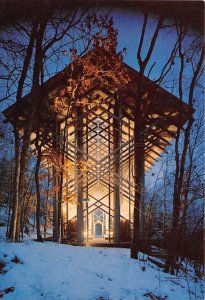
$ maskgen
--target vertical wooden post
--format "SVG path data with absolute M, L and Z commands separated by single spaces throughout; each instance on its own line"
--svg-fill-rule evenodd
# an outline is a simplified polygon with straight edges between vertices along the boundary
M 66 236 L 67 240 L 69 237 L 68 224 L 69 215 L 69 211 L 68 196 L 68 180 L 66 177 L 66 201 L 67 199 L 66 204 L 66 217 L 65 221 L 66 219 L 65 225 L 66 223 Z
M 63 168 L 60 172 L 59 177 L 59 188 L 58 207 L 58 242 L 60 242 L 63 237 L 64 239 L 64 227 L 63 222 L 64 224 L 63 218 L 64 220 L 63 213 L 63 187 L 64 177 L 64 173 Z M 61 154 L 62 160 L 61 158 L 62 167 L 64 167 L 65 153 L 65 141 L 67 136 L 64 132 L 65 129 L 66 131 L 66 124 L 64 130 L 61 129 L 61 127 L 59 124 L 59 135 L 58 133 L 59 139 L 59 157 Z
M 131 258 L 138 258 L 139 245 L 142 231 L 141 220 L 141 204 L 143 203 L 144 193 L 144 128 L 143 121 L 141 116 L 140 103 L 140 98 L 135 100 L 134 123 L 134 172 L 135 194 L 134 209 L 133 232 L 133 236 L 131 248 Z
M 79 163 L 82 159 L 82 155 L 83 143 L 82 139 L 83 133 L 83 122 L 82 111 L 80 107 L 77 110 L 77 117 L 75 131 L 76 154 L 76 159 L 77 163 L 78 163 L 76 172 L 77 196 L 77 242 L 79 245 L 83 243 L 84 239 L 84 229 L 83 208 L 83 174 L 81 169 Z
M 114 153 L 113 157 L 114 173 L 115 178 L 114 179 L 114 240 L 116 243 L 120 243 L 120 175 L 121 177 L 120 170 L 120 162 L 121 164 L 120 158 L 121 148 L 120 150 L 121 142 L 121 126 L 120 117 L 121 119 L 122 106 L 121 99 L 118 97 L 115 99 L 114 114 L 116 117 L 113 118 L 113 149 Z
M 69 201 L 68 201 L 70 196 L 68 196 L 69 188 L 69 177 L 66 177 L 66 202 L 67 200 L 66 205 L 66 223 L 67 239 L 70 239 L 71 235 L 71 232 L 68 230 L 70 229 L 69 222 Z M 68 126 L 65 127 L 67 127 L 66 131 L 66 135 L 65 152 L 68 153 L 69 153 L 69 141 Z M 68 122 L 68 119 L 65 121 Z
M 128 175 L 129 185 L 128 189 L 129 195 L 129 221 L 128 236 L 128 240 L 131 241 L 131 145 L 130 141 L 131 137 L 130 128 L 130 119 L 128 120 L 129 124 L 128 135 L 129 145 L 129 149 L 128 166 Z
M 88 202 L 89 204 L 88 199 L 89 201 L 88 197 L 90 196 L 88 196 L 89 192 L 89 182 L 88 178 L 89 174 L 88 175 L 88 170 L 86 167 L 86 240 L 88 244 L 89 240 L 89 218 L 88 211 L 89 207 Z M 86 154 L 87 168 L 88 166 L 88 150 L 89 152 L 88 143 L 88 124 L 89 120 L 88 119 L 88 115 L 86 115 Z
M 145 207 L 144 200 L 145 196 L 144 198 L 145 190 L 145 172 L 142 172 L 141 178 L 142 176 L 141 183 L 141 191 L 140 208 L 140 238 L 143 243 L 144 238 L 144 234 L 145 228 L 144 229 L 145 219 Z M 145 164 L 144 155 L 144 148 L 143 150 L 143 171 L 145 168 L 144 162 Z
M 58 234 L 57 236 L 58 229 L 57 231 L 58 219 L 58 192 L 56 191 L 54 192 L 53 201 L 53 237 L 54 241 L 57 241 L 58 239 Z M 58 178 L 55 166 L 53 168 L 53 186 L 55 189 L 58 185 Z
M 58 241 L 59 237 L 59 195 L 57 188 L 58 186 L 59 188 L 59 177 L 57 169 L 56 171 L 56 166 L 53 166 L 53 186 L 55 189 L 55 190 L 53 198 L 53 237 L 55 241 Z M 60 134 L 59 130 L 59 126 L 57 120 L 55 126 L 55 127 L 53 130 L 53 139 L 52 137 L 53 149 L 57 152 L 55 153 L 59 154 L 59 134 Z
M 108 194 L 108 204 L 109 208 L 108 215 L 108 220 L 109 236 L 109 243 L 111 240 L 111 212 L 110 214 L 111 210 L 111 183 L 110 185 L 111 179 L 111 171 L 110 173 L 111 165 L 111 161 L 110 157 L 111 151 L 111 133 L 110 135 L 111 128 L 110 119 L 108 115 L 108 122 L 109 126 L 108 131 L 108 148 L 109 154 L 108 152 L 109 156 L 109 177 Z

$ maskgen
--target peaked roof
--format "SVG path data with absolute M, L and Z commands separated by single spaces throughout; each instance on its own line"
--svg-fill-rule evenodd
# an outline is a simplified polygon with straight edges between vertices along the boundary
M 134 121 L 134 114 L 135 104 L 138 94 L 137 92 L 139 84 L 144 92 L 142 98 L 142 113 L 144 114 L 146 135 L 146 152 L 148 164 L 150 167 L 164 149 L 175 136 L 178 128 L 181 128 L 186 121 L 192 116 L 193 111 L 189 106 L 154 82 L 142 75 L 139 82 L 139 73 L 135 70 L 126 64 L 122 62 L 122 72 L 121 77 L 115 71 L 115 65 L 112 71 L 115 74 L 119 84 L 118 91 L 123 104 L 122 117 L 130 122 Z M 52 103 L 51 99 L 59 95 L 60 90 L 67 84 L 67 80 L 71 75 L 73 68 L 72 63 L 60 72 L 45 82 L 41 87 L 41 99 L 38 111 L 37 109 L 36 122 L 41 122 L 41 128 L 46 126 L 52 130 L 52 125 L 56 119 L 61 121 L 57 113 L 51 114 Z M 28 94 L 19 101 L 8 108 L 3 112 L 9 122 L 16 124 L 20 127 L 23 127 L 28 113 L 28 108 L 31 102 L 31 94 Z M 83 93 L 78 97 L 87 97 L 92 103 L 92 98 L 88 96 L 95 89 L 102 90 L 111 99 L 117 90 L 112 88 L 113 82 L 104 76 L 102 80 L 94 80 L 94 83 Z M 114 63 L 112 56 L 100 49 L 94 53 L 94 63 L 105 62 L 106 66 L 112 67 Z M 127 74 L 130 79 L 126 85 L 120 85 L 120 79 Z M 79 74 L 82 65 L 88 54 L 87 53 L 84 57 L 80 58 L 81 65 L 77 68 Z
M 192 111 L 189 106 L 180 100 L 175 96 L 161 87 L 151 80 L 144 76 L 140 76 L 141 80 L 140 84 L 144 89 L 146 94 L 148 92 L 147 98 L 152 95 L 151 105 L 150 109 L 156 108 L 162 112 L 166 111 L 175 112 L 179 110 L 179 106 L 182 112 L 181 116 L 183 124 L 192 114 Z M 125 89 L 120 91 L 124 99 L 124 104 L 129 106 L 130 108 L 134 108 L 134 101 L 136 101 L 137 94 L 137 90 L 139 83 L 139 73 L 134 69 L 126 64 L 127 63 L 122 62 L 122 65 L 125 71 L 131 79 L 131 80 L 127 85 Z M 43 98 L 47 98 L 49 93 L 57 87 L 59 91 L 61 87 L 65 85 L 69 74 L 71 73 L 72 64 L 70 64 L 62 70 L 42 84 L 41 89 Z M 7 119 L 12 122 L 14 116 L 13 115 L 15 111 L 20 115 L 25 113 L 26 108 L 30 101 L 31 93 L 29 93 L 20 100 L 19 102 L 12 105 L 3 112 Z M 105 51 L 99 48 L 94 54 L 97 59 L 109 60 L 110 58 L 109 54 Z M 82 62 L 84 58 L 85 59 L 88 54 L 87 54 L 82 57 Z M 114 64 L 114 60 L 110 62 Z M 42 100 L 40 104 L 43 104 Z

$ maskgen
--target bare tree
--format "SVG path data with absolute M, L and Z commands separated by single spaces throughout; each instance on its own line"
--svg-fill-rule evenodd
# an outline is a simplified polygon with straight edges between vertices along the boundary
M 176 166 L 174 182 L 173 201 L 173 217 L 172 230 L 170 235 L 169 254 L 165 269 L 166 272 L 171 271 L 169 272 L 174 273 L 174 267 L 176 264 L 176 260 L 177 250 L 180 246 L 180 225 L 180 210 L 182 201 L 183 187 L 184 182 L 185 178 L 187 157 L 190 141 L 191 129 L 193 125 L 194 119 L 190 118 L 186 125 L 183 135 L 180 129 L 178 129 L 176 138 L 175 147 L 175 156 Z M 203 61 L 204 57 L 204 47 L 200 44 L 200 40 L 196 39 L 194 41 L 189 49 L 184 49 L 183 44 L 187 31 L 184 26 L 180 25 L 181 26 L 177 26 L 177 31 L 179 39 L 179 56 L 180 64 L 178 84 L 179 91 L 179 95 L 181 100 L 183 99 L 185 93 L 183 89 L 184 81 L 185 64 L 190 62 L 191 66 L 191 77 L 189 81 L 187 89 L 188 97 L 188 103 L 190 107 L 194 108 L 194 103 L 195 91 L 199 78 L 202 74 Z M 189 184 L 189 178 L 187 178 L 187 184 Z
M 144 73 L 149 62 L 156 43 L 159 32 L 162 28 L 163 20 L 162 16 L 157 20 L 157 24 L 151 39 L 150 45 L 148 46 L 146 54 L 143 53 L 144 60 L 142 57 L 142 49 L 145 37 L 145 34 L 149 15 L 145 11 L 144 16 L 144 21 L 137 53 L 137 59 L 139 66 L 138 87 L 137 96 L 137 100 L 135 101 L 134 126 L 134 154 L 134 167 L 135 191 L 134 212 L 134 216 L 133 235 L 131 249 L 131 258 L 137 258 L 138 256 L 139 245 L 140 237 L 140 205 L 143 200 L 144 172 L 144 136 L 145 128 L 144 117 L 146 114 L 146 112 L 141 110 L 143 97 L 144 89 L 141 84 Z
M 184 26 L 175 22 L 172 24 L 167 24 L 160 16 L 156 22 L 156 27 L 151 37 L 150 42 L 145 51 L 143 47 L 145 40 L 146 33 L 149 17 L 145 11 L 144 16 L 144 21 L 141 32 L 137 54 L 137 60 L 139 67 L 138 94 L 138 98 L 135 105 L 135 180 L 136 186 L 134 212 L 134 231 L 131 252 L 131 257 L 136 259 L 140 244 L 140 204 L 143 200 L 143 191 L 139 189 L 143 186 L 143 176 L 144 164 L 143 151 L 145 129 L 146 111 L 141 112 L 140 107 L 146 107 L 149 111 L 149 104 L 146 106 L 142 106 L 143 92 L 141 85 L 144 73 L 150 75 L 153 70 L 157 65 L 157 61 L 152 61 L 152 54 L 156 46 L 158 40 L 158 36 L 161 31 L 165 31 L 169 28 L 176 36 L 175 42 L 168 58 L 161 70 L 158 72 L 159 76 L 153 80 L 166 88 L 167 82 L 171 82 L 177 71 L 179 72 L 179 76 L 177 82 L 174 83 L 174 91 L 177 83 L 178 87 L 178 94 L 180 99 L 188 103 L 191 108 L 193 108 L 194 95 L 197 83 L 202 73 L 202 67 L 204 51 L 201 45 L 200 35 L 193 34 L 189 48 L 184 49 L 190 31 Z M 193 122 L 193 118 L 189 118 L 183 135 L 179 128 L 177 132 L 175 147 L 176 159 L 176 166 L 173 202 L 173 227 L 174 229 L 173 238 L 178 228 L 180 205 L 180 196 L 182 189 L 183 176 L 185 171 L 186 157 L 190 136 L 190 132 Z M 185 81 L 187 72 L 192 72 L 192 77 L 187 80 L 185 85 Z M 189 64 L 190 69 L 185 71 L 184 69 L 186 64 Z M 172 240 L 172 247 L 177 247 L 177 243 L 174 244 Z M 186 93 L 183 89 L 183 84 L 186 88 Z M 181 149 L 181 143 L 183 144 Z

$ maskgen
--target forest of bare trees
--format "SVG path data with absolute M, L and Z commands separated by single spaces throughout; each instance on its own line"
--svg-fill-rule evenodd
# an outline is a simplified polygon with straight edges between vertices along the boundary
M 84 7 L 71 9 L 56 9 L 48 6 L 42 14 L 35 13 L 27 19 L 20 19 L 7 24 L 1 28 L 0 45 L 1 94 L 0 101 L 3 110 L 12 103 L 18 103 L 26 94 L 30 93 L 29 111 L 24 114 L 26 126 L 22 129 L 4 122 L 1 115 L 0 146 L 0 209 L 5 209 L 7 219 L 0 221 L 0 225 L 4 223 L 7 227 L 7 239 L 12 242 L 20 242 L 25 234 L 30 234 L 35 226 L 38 242 L 48 237 L 48 233 L 55 223 L 54 240 L 61 242 L 61 205 L 63 201 L 63 178 L 69 175 L 70 166 L 66 164 L 64 153 L 66 142 L 66 124 L 61 134 L 63 142 L 61 146 L 60 161 L 56 158 L 55 149 L 48 149 L 47 153 L 42 153 L 43 143 L 40 134 L 47 134 L 48 126 L 42 131 L 41 120 L 36 120 L 35 115 L 42 106 L 41 100 L 48 96 L 42 86 L 48 79 L 62 70 L 64 66 L 78 59 L 81 65 L 80 57 L 97 45 L 112 54 L 115 61 L 115 66 L 110 64 L 109 77 L 114 71 L 119 74 L 118 81 L 114 83 L 116 90 L 122 84 L 126 84 L 125 74 L 120 73 L 122 56 L 127 51 L 117 48 L 117 33 L 111 12 L 101 13 L 96 9 Z M 183 260 L 188 259 L 202 263 L 203 259 L 203 135 L 204 122 L 202 99 L 203 99 L 204 51 L 202 34 L 179 20 L 167 20 L 165 15 L 153 16 L 146 10 L 142 15 L 142 24 L 138 26 L 139 43 L 133 56 L 134 66 L 139 72 L 137 98 L 135 105 L 135 144 L 134 179 L 137 186 L 135 193 L 133 234 L 131 242 L 131 258 L 137 258 L 140 250 L 140 203 L 144 194 L 143 188 L 144 160 L 144 141 L 146 130 L 144 121 L 148 116 L 150 99 L 144 97 L 143 76 L 146 76 L 169 91 L 188 104 L 193 114 L 182 128 L 178 128 L 175 139 L 162 155 L 156 166 L 145 175 L 145 242 L 147 247 L 156 246 L 165 250 L 167 254 L 165 272 L 175 274 Z M 155 55 L 164 34 L 172 34 L 175 38 L 173 45 L 168 49 L 162 66 L 160 54 Z M 39 135 L 35 140 L 35 154 L 30 147 L 31 133 L 37 121 L 39 125 Z M 88 82 L 80 83 L 78 77 L 75 82 L 70 83 L 71 91 L 74 100 L 79 87 L 85 87 Z M 58 192 L 58 216 L 55 216 L 52 200 Z M 89 69 L 89 59 L 82 75 L 93 75 L 97 70 Z M 56 178 L 54 183 L 53 173 L 49 170 L 55 165 Z M 78 166 L 85 173 L 89 167 L 89 161 L 86 166 Z M 147 177 L 152 184 L 151 190 L 146 184 Z M 70 201 L 75 201 L 75 195 L 70 195 Z M 13 115 L 18 120 L 18 110 Z M 95 78 L 102 76 L 102 70 L 101 75 L 97 74 Z M 150 32 L 151 22 L 153 31 Z M 54 143 L 59 144 L 57 138 Z

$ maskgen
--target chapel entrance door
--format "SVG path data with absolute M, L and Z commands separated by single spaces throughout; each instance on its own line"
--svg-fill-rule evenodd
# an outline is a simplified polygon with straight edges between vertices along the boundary
M 104 232 L 104 214 L 102 210 L 98 208 L 94 212 L 94 237 L 97 238 L 103 238 Z
M 98 238 L 102 238 L 102 224 L 100 223 L 96 223 L 95 226 L 95 237 Z

